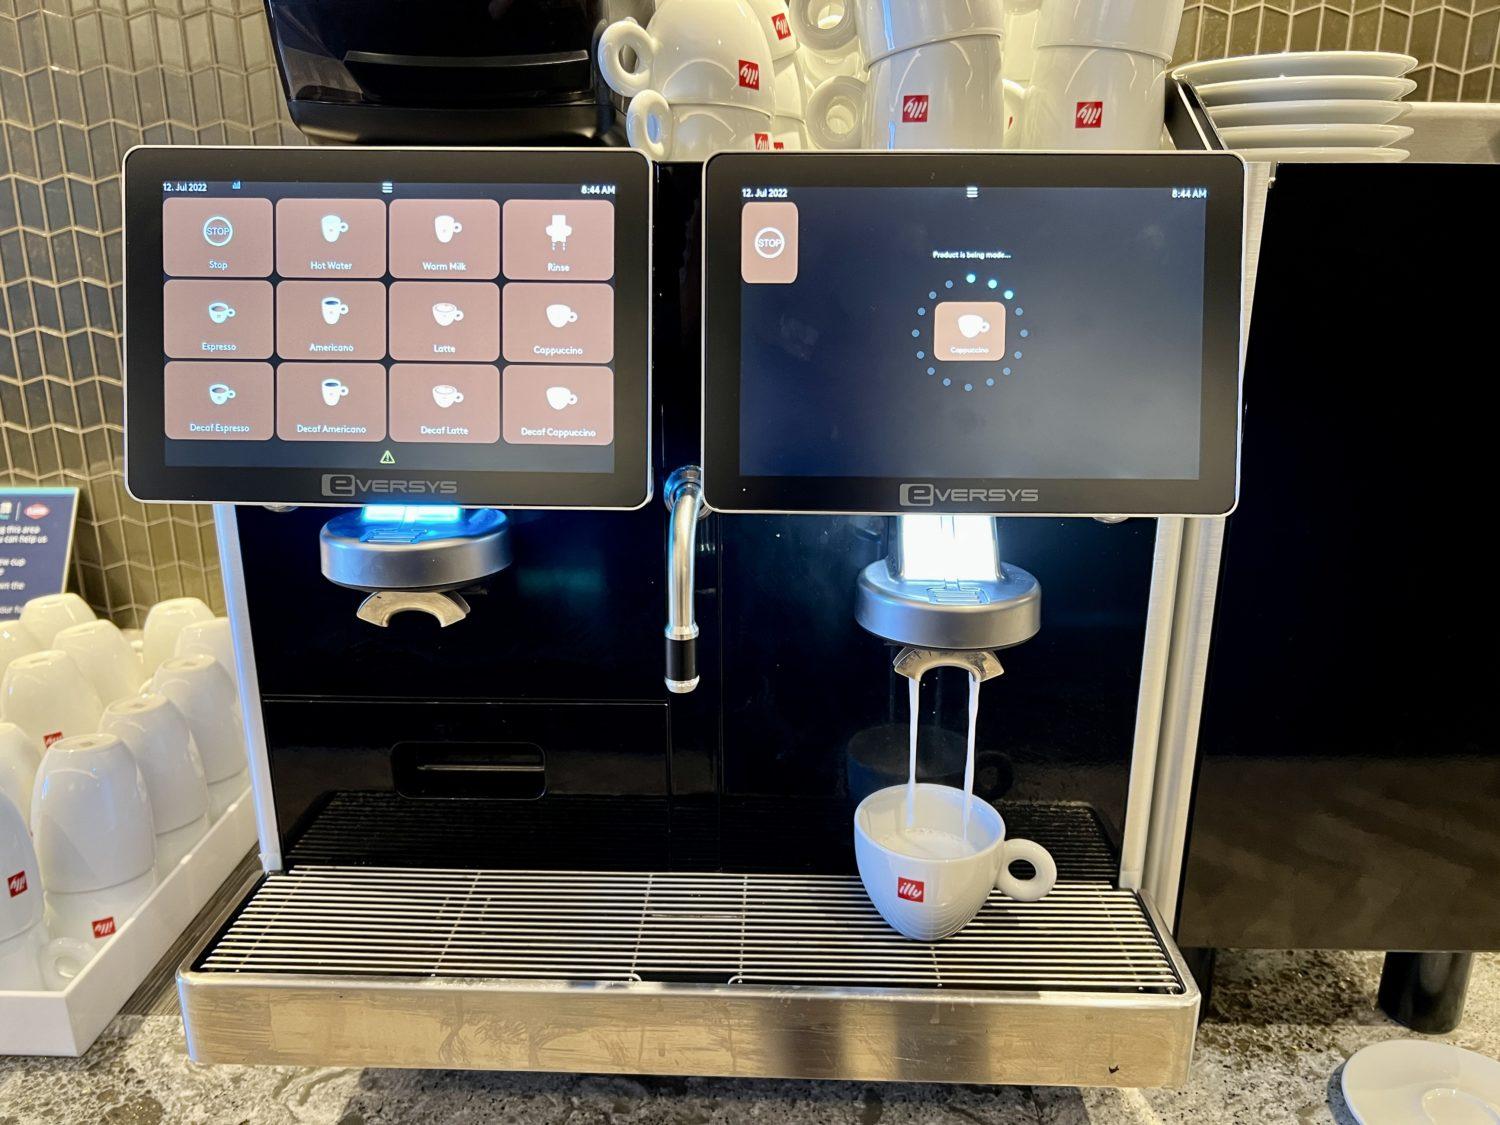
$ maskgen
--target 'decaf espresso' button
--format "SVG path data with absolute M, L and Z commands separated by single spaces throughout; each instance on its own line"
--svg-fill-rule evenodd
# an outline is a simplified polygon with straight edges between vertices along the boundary
M 950 301 L 937 303 L 933 311 L 933 358 L 948 362 L 995 362 L 1004 358 L 1006 345 L 1006 306 L 999 302 L 975 302 Z
M 581 366 L 514 366 L 506 366 L 503 376 L 503 413 L 505 442 L 512 444 L 565 445 L 609 445 L 613 439 L 613 371 L 607 367 Z
M 507 278 L 515 279 L 603 281 L 614 274 L 614 205 L 606 200 L 574 200 L 510 199 L 504 204 L 504 271 Z
M 795 281 L 798 274 L 798 210 L 796 204 L 788 202 L 753 202 L 743 205 L 741 225 L 741 270 L 743 280 L 749 284 L 787 284 Z
M 286 362 L 277 367 L 276 436 L 289 441 L 377 441 L 384 438 L 386 431 L 386 371 L 380 363 L 331 364 Z
M 395 363 L 390 369 L 390 435 L 395 441 L 421 443 L 493 443 L 499 440 L 500 424 L 499 372 L 494 365 Z
M 505 284 L 503 298 L 504 355 L 507 360 L 525 363 L 607 363 L 613 359 L 613 288 L 605 283 L 512 283 Z
M 169 280 L 164 287 L 164 352 L 172 358 L 207 358 L 264 359 L 272 356 L 274 345 L 273 290 L 270 282 L 259 280 Z
M 384 283 L 376 281 L 289 281 L 278 284 L 276 295 L 277 351 L 282 358 L 292 360 L 322 360 L 380 359 L 386 354 L 386 296 Z
M 272 204 L 265 198 L 181 198 L 166 199 L 163 204 L 163 267 L 166 274 L 177 276 L 269 276 L 272 271 Z
M 276 268 L 282 277 L 381 277 L 386 271 L 386 204 L 376 199 L 318 199 L 284 198 L 276 203 Z
M 164 428 L 168 438 L 183 440 L 267 440 L 273 435 L 273 377 L 271 364 L 261 362 L 241 362 L 187 361 L 167 363 L 164 370 Z
M 500 289 L 494 282 L 396 282 L 390 288 L 390 333 L 392 357 L 399 360 L 492 362 L 499 357 L 500 317 Z
M 495 279 L 499 272 L 500 246 L 500 207 L 493 199 L 443 200 L 407 199 L 394 201 L 389 208 L 390 236 L 390 272 L 394 277 L 469 280 Z

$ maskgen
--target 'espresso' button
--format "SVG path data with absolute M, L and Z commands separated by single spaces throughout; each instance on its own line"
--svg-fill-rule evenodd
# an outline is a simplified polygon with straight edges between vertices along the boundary
M 259 280 L 169 280 L 164 287 L 164 352 L 174 358 L 266 359 L 272 355 L 274 344 L 273 293 L 271 282 Z
M 179 440 L 267 440 L 273 435 L 273 378 L 271 365 L 263 362 L 188 362 L 167 362 L 164 371 L 164 426 L 166 437 Z

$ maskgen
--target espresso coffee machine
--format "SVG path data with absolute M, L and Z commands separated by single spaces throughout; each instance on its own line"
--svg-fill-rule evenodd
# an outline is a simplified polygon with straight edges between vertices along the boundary
M 203 1061 L 1156 1086 L 1185 1080 L 1199 1011 L 1198 989 L 1142 882 L 1151 824 L 1178 581 L 1194 525 L 1233 506 L 1237 488 L 1239 360 L 1243 314 L 1245 166 L 1226 154 L 775 154 L 652 167 L 629 150 L 143 149 L 127 158 L 128 484 L 142 499 L 214 501 L 255 778 L 262 870 L 179 974 L 190 1051 Z M 962 784 L 969 672 L 983 678 L 974 791 L 1058 860 L 1058 887 L 1038 903 L 993 899 L 962 932 L 936 945 L 906 941 L 880 921 L 853 871 L 851 812 L 862 796 L 906 778 L 907 683 L 921 671 L 921 777 Z M 162 329 L 221 299 L 247 312 L 166 344 Z

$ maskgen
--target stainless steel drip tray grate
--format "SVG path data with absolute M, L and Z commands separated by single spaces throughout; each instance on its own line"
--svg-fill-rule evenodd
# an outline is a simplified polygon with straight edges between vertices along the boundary
M 870 905 L 857 878 L 846 876 L 403 869 L 308 865 L 266 877 L 179 976 L 190 1049 L 200 1060 L 358 1065 L 474 1066 L 513 1069 L 1139 1085 L 1167 1084 L 1185 1079 L 1198 1009 L 1198 993 L 1143 896 L 1098 883 L 1063 883 L 1039 903 L 1014 903 L 996 894 L 969 927 L 942 943 L 914 943 L 891 931 Z
M 752 984 L 878 985 L 929 988 L 1073 989 L 1180 992 L 1183 986 L 1150 921 L 1131 892 L 1095 885 L 1061 885 L 1041 903 L 1017 904 L 996 894 L 976 920 L 954 937 L 936 944 L 913 943 L 892 931 L 876 913 L 855 877 L 654 873 L 476 871 L 306 867 L 268 878 L 199 965 L 208 972 L 284 972 Z

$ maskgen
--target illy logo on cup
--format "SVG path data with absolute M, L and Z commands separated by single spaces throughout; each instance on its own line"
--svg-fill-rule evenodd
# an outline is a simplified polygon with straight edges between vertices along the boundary
M 91 928 L 94 938 L 101 939 L 113 935 L 116 930 L 116 924 L 113 915 L 91 921 Z
M 757 151 L 768 151 L 772 150 L 772 144 L 770 134 L 756 132 L 754 135 L 754 149 Z
M 785 40 L 790 38 L 792 33 L 790 28 L 788 16 L 784 13 L 775 13 L 772 17 L 772 22 L 773 28 L 778 40 Z
M 925 894 L 925 882 L 898 876 L 897 883 L 897 896 L 902 899 L 915 902 L 923 902 Z
M 741 59 L 738 63 L 738 80 L 741 87 L 757 90 L 760 88 L 760 67 L 757 62 Z
M 63 737 L 63 731 L 56 731 L 43 734 L 44 749 L 50 746 Z
M 24 869 L 8 877 L 6 883 L 10 898 L 14 898 L 27 891 L 28 883 Z
M 1103 107 L 1102 101 L 1080 101 L 1076 103 L 1075 116 L 1075 128 L 1098 128 L 1102 127 Z
M 908 94 L 903 96 L 902 111 L 902 123 L 925 123 L 929 120 L 930 96 L 926 94 Z

